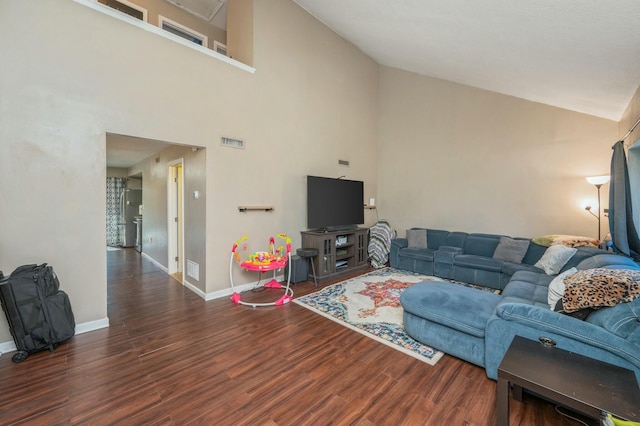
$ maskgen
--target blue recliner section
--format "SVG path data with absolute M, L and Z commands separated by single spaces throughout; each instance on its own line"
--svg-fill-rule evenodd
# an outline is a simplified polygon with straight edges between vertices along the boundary
M 390 265 L 395 268 L 445 278 L 452 279 L 497 289 L 503 289 L 517 271 L 529 271 L 539 273 L 544 273 L 541 269 L 535 267 L 536 262 L 542 257 L 547 247 L 533 243 L 530 239 L 518 238 L 513 239 L 530 241 L 526 254 L 520 263 L 509 262 L 493 258 L 494 253 L 500 241 L 501 235 L 475 233 L 453 232 L 442 230 L 426 229 L 427 235 L 427 248 L 409 248 L 407 238 L 398 238 L 391 240 Z M 562 269 L 561 272 L 575 266 L 584 259 L 608 252 L 592 247 L 577 247 L 578 251 Z
M 500 295 L 468 287 L 442 282 L 425 282 L 416 284 L 403 292 L 401 302 L 404 309 L 404 326 L 407 333 L 418 341 L 485 368 L 488 378 L 497 379 L 497 368 L 515 335 L 535 340 L 545 337 L 554 340 L 560 348 L 633 370 L 640 384 L 640 298 L 628 303 L 621 303 L 613 307 L 602 308 L 590 314 L 585 321 L 551 310 L 547 302 L 548 287 L 554 277 L 532 270 L 520 270 L 515 272 Z M 579 270 L 597 268 L 620 269 L 640 269 L 638 265 L 629 258 L 612 254 L 598 254 L 569 262 Z

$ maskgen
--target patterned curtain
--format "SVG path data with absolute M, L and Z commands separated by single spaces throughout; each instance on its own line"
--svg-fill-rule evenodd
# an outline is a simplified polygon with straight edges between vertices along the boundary
M 126 178 L 112 177 L 107 177 L 106 194 L 107 207 L 106 218 L 106 244 L 109 246 L 118 246 L 122 244 L 119 224 L 121 221 L 121 207 L 120 200 L 126 184 Z

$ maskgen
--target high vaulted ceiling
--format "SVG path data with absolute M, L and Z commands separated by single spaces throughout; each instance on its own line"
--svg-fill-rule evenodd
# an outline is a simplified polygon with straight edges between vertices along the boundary
M 640 83 L 640 0 L 335 0 L 293 0 L 330 28 L 380 64 L 546 104 L 618 121 Z

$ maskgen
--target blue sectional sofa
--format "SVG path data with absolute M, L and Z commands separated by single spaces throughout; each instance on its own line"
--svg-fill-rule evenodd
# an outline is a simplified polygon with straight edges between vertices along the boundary
M 404 328 L 409 335 L 418 341 L 485 368 L 488 378 L 497 379 L 497 368 L 515 335 L 535 340 L 543 338 L 549 339 L 560 348 L 627 368 L 635 372 L 636 378 L 640 384 L 640 299 L 594 310 L 584 320 L 552 310 L 548 303 L 549 284 L 557 277 L 533 266 L 548 248 L 531 243 L 520 265 L 497 265 L 491 259 L 490 248 L 496 249 L 496 235 L 469 234 L 463 239 L 459 233 L 454 233 L 456 246 L 438 245 L 435 237 L 427 249 L 408 249 L 406 239 L 396 239 L 392 244 L 391 266 L 437 276 L 445 270 L 447 277 L 503 290 L 495 293 L 439 281 L 429 281 L 416 284 L 404 291 L 400 299 L 404 310 Z M 631 259 L 593 248 L 580 247 L 562 270 L 574 267 L 580 272 L 598 268 L 640 271 L 640 267 Z M 474 274 L 468 257 L 457 263 L 456 258 L 465 255 L 472 256 L 478 267 Z M 445 257 L 438 253 L 444 247 L 444 253 L 450 254 L 448 262 L 440 262 Z M 442 235 L 447 231 L 435 231 L 427 235 Z M 484 252 L 478 241 L 486 241 Z M 451 244 L 446 235 L 441 241 Z M 467 244 L 468 237 L 472 237 L 472 244 Z M 452 250 L 446 247 L 456 247 L 461 250 Z M 474 250 L 474 254 L 469 254 L 466 249 Z
M 493 257 L 502 238 L 508 236 L 489 234 L 456 232 L 419 228 L 413 228 L 410 230 L 426 230 L 427 248 L 411 248 L 407 238 L 397 238 L 392 240 L 390 254 L 390 266 L 396 268 L 439 277 L 451 279 L 498 289 L 503 289 L 516 271 L 544 272 L 534 266 L 546 251 L 547 247 L 537 244 L 526 238 L 511 238 L 512 240 L 529 242 L 527 250 L 521 262 L 506 261 Z M 582 246 L 577 248 L 578 252 L 565 265 L 560 272 L 570 269 L 586 258 L 607 252 L 596 247 Z

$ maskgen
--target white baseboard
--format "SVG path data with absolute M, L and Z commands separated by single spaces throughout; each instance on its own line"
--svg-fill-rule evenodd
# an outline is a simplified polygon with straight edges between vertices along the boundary
M 186 280 L 183 280 L 183 285 L 196 294 L 200 297 L 206 300 L 206 295 L 203 291 L 198 288 L 193 284 Z
M 237 286 L 233 289 L 230 287 L 226 289 L 220 290 L 210 293 L 206 293 L 188 281 L 185 276 L 183 279 L 183 285 L 200 297 L 206 301 L 214 300 L 225 297 L 230 297 L 234 292 L 241 292 L 251 290 L 259 283 L 258 281 Z M 141 255 L 163 271 L 168 274 L 168 268 L 159 263 L 143 251 Z M 284 274 L 274 277 L 279 281 L 284 280 Z
M 98 320 L 91 321 L 75 325 L 75 334 L 82 334 L 87 332 L 94 331 L 100 329 L 109 327 L 109 317 Z M 0 343 L 0 356 L 5 353 L 17 351 L 17 348 L 14 341 L 10 341 L 8 342 Z
M 209 293 L 204 292 L 191 283 L 185 280 L 184 285 L 190 290 L 206 301 L 214 300 L 225 297 L 229 297 L 235 292 L 239 293 L 253 289 L 258 285 L 259 281 L 249 283 Z M 109 317 L 103 319 L 77 324 L 75 330 L 75 334 L 80 334 L 100 329 L 109 327 Z M 0 343 L 0 356 L 5 353 L 16 351 L 15 341 Z M 168 269 L 163 266 L 143 252 L 142 255 L 166 273 L 168 273 Z M 284 275 L 279 275 L 275 277 L 279 281 L 284 280 Z
M 164 266 L 148 255 L 146 253 L 142 252 L 141 255 L 151 262 L 156 266 L 168 274 L 168 268 Z
M 204 296 L 205 301 L 208 301 L 229 296 L 231 296 L 234 292 L 238 292 L 238 293 L 250 290 L 254 288 L 258 285 L 259 281 L 253 282 L 237 286 L 233 288 L 230 287 L 225 289 L 212 292 L 208 293 Z M 284 279 L 284 275 L 279 275 L 275 277 L 276 280 L 281 281 Z

